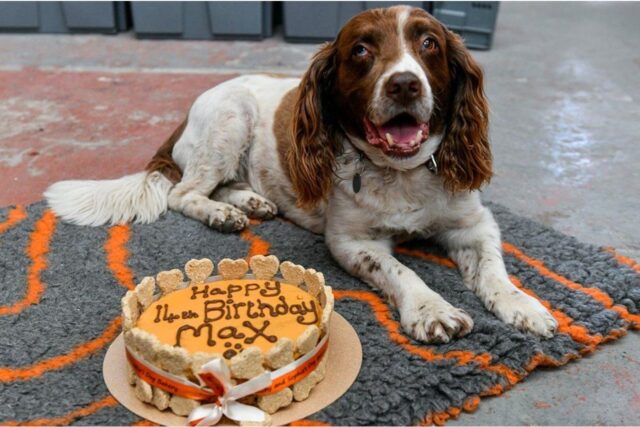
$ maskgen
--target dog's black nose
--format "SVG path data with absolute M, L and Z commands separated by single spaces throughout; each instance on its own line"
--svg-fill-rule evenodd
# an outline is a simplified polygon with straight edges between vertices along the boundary
M 422 86 L 417 76 L 411 72 L 400 72 L 394 74 L 389 77 L 385 86 L 386 92 L 388 97 L 401 104 L 405 105 L 413 101 L 421 95 Z

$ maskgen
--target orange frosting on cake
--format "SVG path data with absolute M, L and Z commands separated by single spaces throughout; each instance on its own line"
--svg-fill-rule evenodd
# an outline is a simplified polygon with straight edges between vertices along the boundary
M 188 287 L 168 294 L 151 304 L 140 317 L 136 326 L 154 335 L 163 343 L 184 348 L 190 352 L 218 353 L 229 359 L 246 348 L 256 346 L 266 353 L 280 338 L 285 337 L 295 341 L 311 325 L 319 326 L 322 315 L 322 309 L 318 300 L 297 286 L 270 280 L 240 279 L 210 282 Z

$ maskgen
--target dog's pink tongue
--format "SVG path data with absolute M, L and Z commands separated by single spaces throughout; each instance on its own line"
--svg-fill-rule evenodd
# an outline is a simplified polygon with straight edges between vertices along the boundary
M 416 139 L 416 135 L 420 129 L 420 125 L 412 125 L 404 124 L 398 125 L 392 124 L 394 125 L 385 125 L 380 127 L 380 132 L 386 140 L 386 134 L 390 134 L 393 139 L 393 142 L 398 145 L 403 145 L 409 146 Z

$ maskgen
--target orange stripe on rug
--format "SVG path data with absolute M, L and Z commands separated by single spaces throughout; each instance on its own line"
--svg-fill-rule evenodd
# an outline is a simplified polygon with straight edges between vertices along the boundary
M 119 284 L 130 290 L 135 288 L 134 274 L 127 266 L 129 255 L 126 245 L 130 238 L 130 227 L 127 225 L 117 225 L 110 228 L 108 232 L 108 238 L 103 247 L 106 254 L 107 265 L 116 279 L 118 280 Z
M 462 411 L 468 412 L 472 412 L 476 410 L 480 403 L 481 397 L 498 396 L 510 389 L 520 382 L 532 371 L 538 367 L 558 367 L 566 364 L 571 361 L 580 357 L 576 354 L 565 354 L 562 359 L 555 359 L 549 356 L 538 353 L 533 356 L 525 367 L 526 374 L 522 375 L 517 381 L 504 387 L 500 384 L 496 384 L 490 387 L 478 395 L 474 395 L 467 398 L 461 407 L 452 406 L 443 411 L 433 412 L 424 417 L 419 423 L 419 425 L 436 425 L 443 426 L 450 418 L 457 418 Z
M 347 298 L 356 299 L 369 304 L 378 322 L 386 329 L 391 340 L 402 347 L 407 351 L 420 357 L 428 362 L 447 360 L 456 360 L 458 365 L 463 365 L 473 362 L 477 363 L 480 367 L 486 370 L 497 373 L 504 377 L 511 383 L 516 382 L 520 377 L 520 375 L 505 365 L 501 364 L 492 364 L 492 356 L 487 353 L 477 354 L 470 351 L 458 350 L 450 351 L 446 353 L 437 353 L 428 348 L 412 344 L 409 339 L 401 333 L 401 328 L 398 322 L 392 319 L 390 310 L 386 304 L 375 294 L 369 291 L 345 290 L 339 290 L 333 289 L 334 296 L 338 299 Z
M 600 303 L 606 308 L 616 312 L 624 319 L 631 323 L 632 327 L 640 330 L 640 315 L 630 313 L 626 307 L 615 304 L 611 297 L 605 292 L 598 288 L 592 287 L 586 287 L 550 270 L 542 261 L 531 257 L 515 246 L 507 242 L 503 242 L 503 250 L 523 262 L 534 268 L 540 274 L 545 277 L 553 280 L 571 289 L 588 295 Z
M 8 214 L 6 220 L 0 223 L 0 234 L 1 234 L 15 226 L 21 222 L 28 217 L 27 213 L 22 205 L 16 205 Z
M 558 330 L 569 335 L 575 341 L 584 344 L 586 347 L 582 349 L 582 353 L 587 353 L 593 351 L 596 345 L 608 340 L 617 338 L 626 333 L 624 330 L 613 330 L 610 335 L 606 337 L 591 334 L 587 328 L 580 325 L 574 324 L 575 320 L 559 309 L 554 309 L 549 302 L 543 299 L 532 290 L 524 287 L 517 277 L 510 275 L 510 279 L 513 284 L 528 295 L 538 300 L 548 310 L 558 323 Z M 419 250 L 408 249 L 401 247 L 397 247 L 395 252 L 426 260 L 450 268 L 456 268 L 457 266 L 453 260 Z
M 519 279 L 514 276 L 509 276 L 512 283 L 524 292 L 540 301 L 551 313 L 558 322 L 560 331 L 568 334 L 575 341 L 586 345 L 579 353 L 584 354 L 594 351 L 598 345 L 613 340 L 617 339 L 626 334 L 626 329 L 617 329 L 610 332 L 607 336 L 591 335 L 585 326 L 573 324 L 574 320 L 563 312 L 552 308 L 549 302 L 540 298 L 535 292 L 523 286 Z M 456 418 L 462 411 L 471 412 L 476 410 L 480 402 L 480 397 L 501 395 L 505 391 L 524 379 L 527 375 L 523 375 L 505 388 L 501 384 L 496 384 L 478 395 L 472 396 L 466 400 L 462 407 L 451 407 L 443 411 L 435 412 L 428 415 L 421 421 L 419 425 L 444 425 L 450 418 Z M 575 354 L 566 354 L 559 360 L 543 354 L 539 353 L 533 356 L 524 368 L 526 372 L 531 372 L 539 366 L 544 367 L 558 367 L 580 357 Z M 396 252 L 424 259 L 448 267 L 457 266 L 452 260 L 417 250 L 410 250 L 406 248 L 397 248 Z
M 331 424 L 315 420 L 307 419 L 304 419 L 300 420 L 294 421 L 289 424 L 290 426 L 311 427 L 318 426 L 320 427 L 331 426 Z
M 85 342 L 75 347 L 68 353 L 50 358 L 26 367 L 16 368 L 0 367 L 0 382 L 21 381 L 32 379 L 40 376 L 49 371 L 63 368 L 80 360 L 102 349 L 116 337 L 120 331 L 121 323 L 121 317 L 117 315 L 107 326 L 99 337 Z M 131 290 L 134 286 L 134 274 L 126 264 L 129 257 L 129 253 L 126 247 L 130 237 L 130 228 L 125 225 L 118 225 L 111 228 L 104 246 L 108 267 L 121 286 Z
M 249 248 L 247 256 L 247 262 L 252 256 L 259 255 L 268 255 L 270 248 L 270 243 L 255 234 L 247 227 L 240 233 L 240 237 L 245 241 L 249 242 Z M 261 221 L 251 219 L 250 222 L 251 225 L 256 225 L 261 223 Z
M 73 348 L 70 352 L 47 359 L 29 366 L 17 368 L 0 367 L 0 383 L 16 381 L 21 381 L 30 380 L 41 376 L 48 371 L 61 369 L 100 350 L 115 338 L 119 334 L 121 323 L 121 317 L 119 316 L 109 323 L 107 327 L 101 335 L 94 339 L 83 343 Z
M 592 335 L 585 326 L 574 324 L 575 320 L 560 310 L 554 309 L 548 301 L 541 298 L 533 291 L 523 286 L 517 277 L 510 275 L 511 282 L 518 288 L 530 296 L 536 299 L 548 310 L 558 323 L 558 331 L 569 335 L 573 340 L 587 346 L 580 352 L 587 353 L 593 351 L 598 344 L 602 343 L 606 339 L 601 335 Z
M 7 315 L 16 314 L 24 310 L 27 307 L 39 303 L 46 286 L 41 280 L 41 274 L 47 267 L 47 261 L 46 256 L 49 250 L 51 240 L 56 228 L 56 218 L 54 213 L 47 209 L 35 224 L 29 238 L 29 243 L 26 249 L 26 254 L 31 262 L 27 272 L 27 290 L 24 298 L 14 304 L 7 306 L 0 306 L 0 315 Z
M 634 260 L 630 258 L 620 254 L 612 247 L 605 247 L 604 250 L 614 256 L 614 257 L 619 263 L 624 265 L 630 268 L 636 272 L 636 273 L 640 273 L 640 264 Z
M 442 257 L 434 254 L 428 253 L 422 250 L 415 249 L 411 249 L 401 246 L 397 246 L 394 250 L 396 253 L 413 257 L 418 258 L 444 266 L 450 268 L 456 268 L 455 262 L 448 258 Z
M 95 413 L 104 408 L 117 406 L 119 404 L 111 395 L 83 407 L 72 411 L 60 417 L 52 418 L 44 418 L 27 421 L 0 421 L 0 424 L 8 426 L 37 426 L 60 425 L 68 425 L 78 418 L 84 417 Z

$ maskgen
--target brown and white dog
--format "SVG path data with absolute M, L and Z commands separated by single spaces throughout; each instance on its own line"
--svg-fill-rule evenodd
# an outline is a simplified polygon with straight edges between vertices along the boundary
M 474 325 L 471 318 L 430 289 L 421 278 L 391 255 L 394 241 L 407 236 L 431 237 L 444 246 L 459 268 L 465 283 L 498 318 L 523 330 L 549 338 L 558 324 L 541 303 L 516 288 L 510 281 L 503 262 L 499 229 L 490 211 L 481 204 L 477 190 L 491 178 L 491 155 L 488 140 L 488 109 L 483 90 L 483 73 L 458 37 L 423 10 L 398 6 L 362 12 L 348 22 L 334 41 L 321 48 L 301 80 L 256 75 L 235 78 L 205 92 L 194 103 L 185 122 L 160 149 L 144 172 L 110 181 L 68 181 L 55 184 L 44 193 L 54 211 L 68 222 L 87 225 L 156 220 L 168 207 L 224 232 L 245 228 L 249 217 L 272 218 L 277 212 L 313 232 L 324 233 L 328 247 L 337 261 L 349 272 L 385 293 L 398 307 L 404 329 L 416 339 L 428 342 L 445 342 L 468 333 Z

